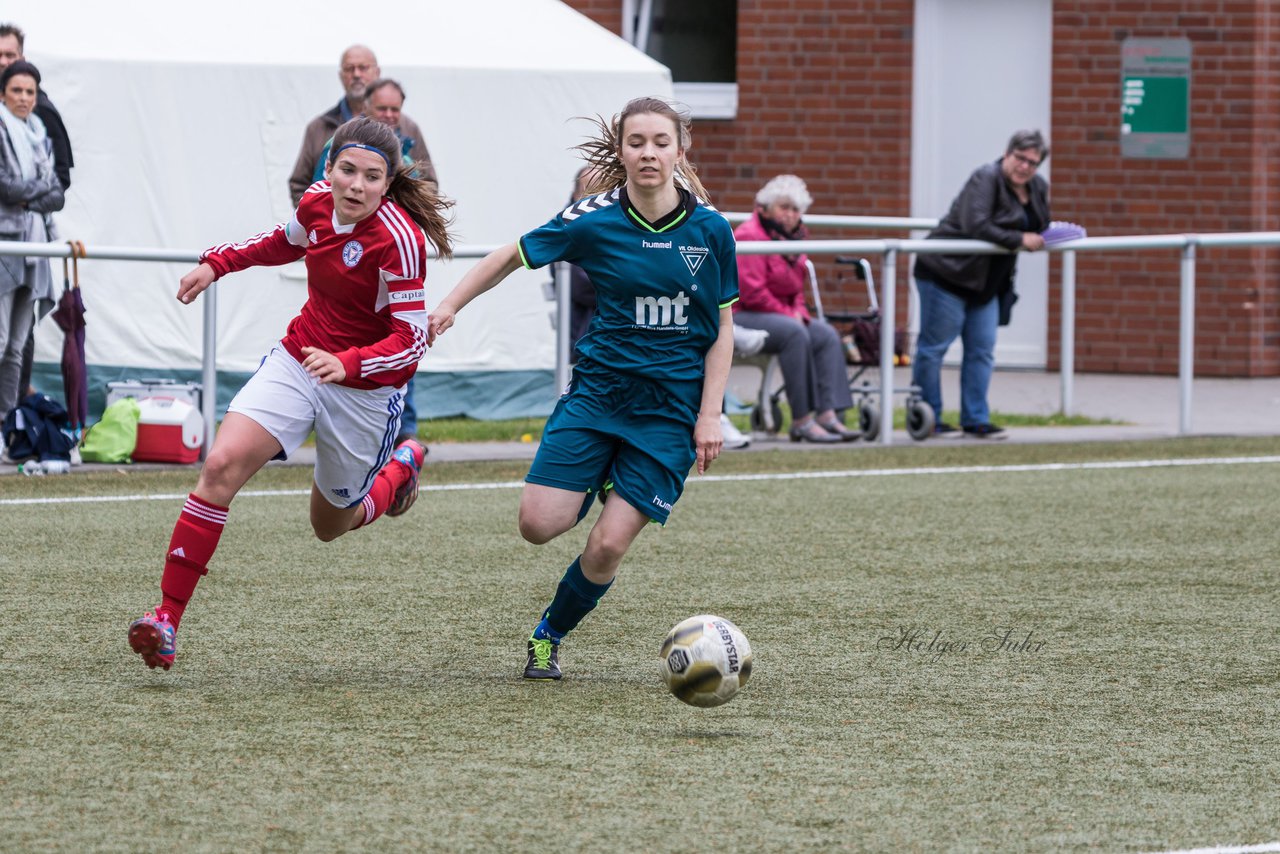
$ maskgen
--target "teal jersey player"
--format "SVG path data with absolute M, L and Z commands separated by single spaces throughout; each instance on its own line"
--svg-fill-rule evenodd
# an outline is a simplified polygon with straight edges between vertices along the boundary
M 577 344 L 578 359 L 586 364 L 660 382 L 701 384 L 706 352 L 719 334 L 719 311 L 735 302 L 738 295 L 735 241 L 726 219 L 687 190 L 679 189 L 680 207 L 657 222 L 649 223 L 633 208 L 625 186 L 579 200 L 544 225 L 522 236 L 518 244 L 522 264 L 532 270 L 559 260 L 580 265 L 589 276 L 596 293 L 597 307 L 587 333 Z
M 593 194 L 579 200 L 547 223 L 479 261 L 430 315 L 429 342 L 452 327 L 458 311 L 522 265 L 534 269 L 555 261 L 573 262 L 585 269 L 596 291 L 596 315 L 578 345 L 574 376 L 549 417 L 521 497 L 518 526 L 524 539 L 540 545 L 570 530 L 586 516 L 596 496 L 607 497 L 581 554 L 570 564 L 527 642 L 526 680 L 559 680 L 559 643 L 601 601 L 633 540 L 652 522 L 665 523 L 692 467 L 703 474 L 723 449 L 720 418 L 733 348 L 732 304 L 738 295 L 734 237 L 725 219 L 699 199 L 708 198 L 685 155 L 690 143 L 688 118 L 660 98 L 633 99 L 611 122 L 599 121 L 600 135 L 580 146 L 593 170 Z M 689 189 L 676 185 L 678 173 Z

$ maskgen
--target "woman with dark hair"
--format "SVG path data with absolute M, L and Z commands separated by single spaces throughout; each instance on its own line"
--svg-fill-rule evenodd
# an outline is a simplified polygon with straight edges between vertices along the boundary
M 963 347 L 960 381 L 960 426 L 966 436 L 987 439 L 1004 439 L 1004 429 L 991 423 L 987 395 L 993 369 L 997 329 L 1001 322 L 1001 302 L 1012 303 L 1017 254 L 985 255 L 919 254 L 914 270 L 920 305 L 920 331 L 913 368 L 913 384 L 921 388 L 923 399 L 935 410 L 935 435 L 954 436 L 962 434 L 954 425 L 943 423 L 940 369 L 946 351 L 958 336 Z M 1041 132 L 1023 130 L 1012 135 L 1003 157 L 975 169 L 939 225 L 928 235 L 928 239 L 972 239 L 990 242 L 1012 250 L 1036 251 L 1045 247 L 1041 233 L 1050 223 L 1048 184 L 1036 171 L 1050 153 Z
M 559 680 L 558 644 L 597 604 L 611 584 L 631 543 L 652 522 L 665 524 L 693 464 L 701 475 L 719 454 L 723 445 L 720 418 L 733 347 L 731 304 L 738 298 L 733 234 L 725 219 L 706 202 L 706 194 L 686 156 L 691 141 L 689 119 L 662 99 L 638 97 L 610 122 L 599 120 L 599 135 L 578 147 L 595 171 L 586 196 L 516 242 L 494 251 L 472 268 L 429 316 L 432 339 L 452 328 L 457 312 L 523 265 L 531 270 L 559 260 L 580 264 L 597 290 L 597 311 L 577 348 L 578 358 L 570 384 L 549 419 L 520 500 L 519 530 L 527 541 L 541 545 L 573 528 L 586 515 L 596 496 L 608 497 L 579 557 L 571 562 L 528 642 L 525 679 Z
M 6 67 L 0 77 L 0 241 L 46 242 L 55 238 L 51 214 L 64 206 L 64 190 L 55 173 L 52 146 L 43 123 L 34 112 L 41 74 L 33 64 L 19 59 Z M 39 308 L 41 316 L 53 308 L 53 288 L 48 258 L 0 256 L 0 419 L 16 406 L 26 391 L 21 382 L 23 353 Z
M 268 460 L 287 458 L 315 431 L 316 459 L 309 518 L 316 537 L 327 542 L 385 515 L 400 516 L 415 502 L 425 450 L 414 438 L 393 447 L 407 383 L 429 343 L 424 287 L 426 241 L 443 257 L 452 253 L 446 202 L 401 162 L 399 142 L 391 128 L 362 116 L 339 127 L 329 154 L 326 178 L 307 189 L 290 221 L 240 243 L 219 245 L 203 253 L 200 265 L 182 277 L 176 297 L 186 305 L 223 275 L 255 266 L 281 265 L 305 257 L 309 297 L 281 340 L 231 402 L 210 453 L 174 529 L 161 578 L 162 603 L 130 625 L 127 639 L 149 668 L 173 666 L 178 623 L 215 550 L 233 497 Z

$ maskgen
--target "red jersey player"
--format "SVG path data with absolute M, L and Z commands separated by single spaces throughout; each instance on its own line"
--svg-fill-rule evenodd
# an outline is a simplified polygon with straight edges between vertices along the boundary
M 180 280 L 177 298 L 187 304 L 223 275 L 253 266 L 280 265 L 305 257 L 309 297 L 281 340 L 231 402 L 194 491 L 189 495 L 172 535 L 161 579 L 162 602 L 129 626 L 128 642 L 149 667 L 169 669 L 174 661 L 177 629 L 187 603 L 216 548 L 233 497 L 266 462 L 292 454 L 314 429 L 316 437 L 316 460 L 309 518 L 316 536 L 326 543 L 385 514 L 402 515 L 415 501 L 426 449 L 410 438 L 392 450 L 403 406 L 404 388 L 428 345 L 424 287 L 425 243 L 446 257 L 451 251 L 445 200 L 401 162 L 399 142 L 390 128 L 362 116 L 343 125 L 334 136 L 324 181 L 317 182 L 304 195 L 290 221 L 241 243 L 218 245 L 201 255 L 202 263 Z

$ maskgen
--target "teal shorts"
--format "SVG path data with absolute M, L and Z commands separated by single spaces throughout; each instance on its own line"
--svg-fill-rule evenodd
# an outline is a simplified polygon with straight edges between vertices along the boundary
M 693 437 L 701 394 L 700 383 L 680 383 L 674 388 L 652 381 L 599 370 L 584 370 L 580 363 L 567 390 L 548 419 L 539 448 L 525 481 L 593 495 L 607 488 L 654 521 L 665 524 L 671 510 L 682 493 L 685 480 L 697 457 Z

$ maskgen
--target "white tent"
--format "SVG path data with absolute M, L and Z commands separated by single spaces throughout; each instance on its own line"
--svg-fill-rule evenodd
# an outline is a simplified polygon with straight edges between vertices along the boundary
M 578 164 L 571 149 L 590 129 L 574 116 L 613 115 L 631 96 L 671 94 L 670 75 L 665 68 L 557 0 L 421 0 L 413 3 L 275 2 L 232 0 L 198 5 L 147 0 L 97 4 L 78 1 L 25 5 L 17 22 L 27 32 L 26 56 L 41 69 L 45 89 L 61 112 L 71 135 L 76 161 L 66 208 L 56 218 L 62 237 L 96 245 L 195 250 L 258 233 L 289 216 L 287 182 L 307 120 L 335 104 L 342 94 L 337 72 L 340 53 L 353 42 L 373 47 L 384 74 L 399 79 L 407 93 L 405 109 L 422 127 L 445 194 L 457 200 L 455 229 L 462 244 L 504 244 L 553 215 L 567 201 Z M 520 272 L 472 306 L 421 363 L 434 394 L 419 404 L 424 414 L 504 414 L 490 406 L 502 387 L 538 379 L 550 408 L 555 339 L 541 287 L 549 272 Z M 199 369 L 202 311 L 175 301 L 176 282 L 188 265 L 102 261 L 82 263 L 91 382 L 106 371 L 156 377 Z M 253 369 L 306 297 L 301 266 L 238 273 L 219 284 L 218 370 L 238 379 Z M 474 260 L 430 264 L 427 281 L 428 305 L 433 307 Z M 37 363 L 58 363 L 62 334 L 48 320 L 37 330 Z

